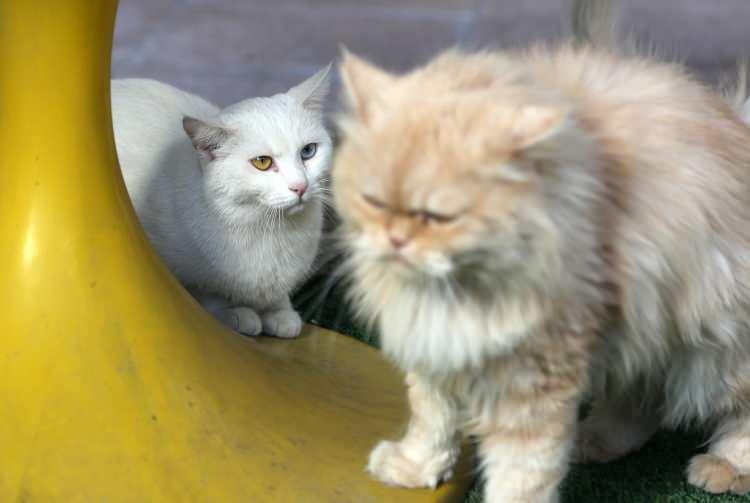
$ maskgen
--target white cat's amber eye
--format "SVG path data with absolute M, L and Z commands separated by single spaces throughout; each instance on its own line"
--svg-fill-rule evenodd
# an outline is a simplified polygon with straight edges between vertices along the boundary
M 269 169 L 273 164 L 273 159 L 268 156 L 260 156 L 250 159 L 250 163 L 257 169 L 261 171 L 265 171 Z
M 309 160 L 316 155 L 317 149 L 317 143 L 309 143 L 303 147 L 300 151 L 300 156 L 303 161 Z

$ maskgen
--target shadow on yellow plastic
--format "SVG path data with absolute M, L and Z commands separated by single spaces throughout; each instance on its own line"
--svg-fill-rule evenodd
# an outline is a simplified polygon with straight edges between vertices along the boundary
M 284 502 L 457 501 L 466 490 L 467 476 L 434 492 L 391 489 L 369 480 L 363 470 L 368 451 L 380 437 L 396 437 L 405 420 L 404 392 L 399 375 L 370 347 L 331 332 L 310 328 L 296 341 L 243 338 L 219 327 L 176 283 L 151 250 L 135 218 L 117 166 L 111 130 L 108 87 L 115 0 L 0 0 L 0 355 L 0 502 Z

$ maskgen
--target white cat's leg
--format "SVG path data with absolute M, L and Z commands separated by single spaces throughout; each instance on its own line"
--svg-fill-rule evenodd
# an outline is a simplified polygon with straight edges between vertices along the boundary
M 282 338 L 292 338 L 296 337 L 300 334 L 302 327 L 302 320 L 298 313 L 294 310 L 288 296 L 272 308 L 261 313 L 262 327 L 264 333 Z
M 589 413 L 579 426 L 574 457 L 575 461 L 583 463 L 588 462 L 606 463 L 640 449 L 656 431 L 661 423 L 657 412 L 641 404 L 642 398 L 634 395 L 611 400 L 599 397 L 595 400 Z
M 244 306 L 231 306 L 228 300 L 215 294 L 193 293 L 194 297 L 198 300 L 203 307 L 217 319 L 230 328 L 242 334 L 253 336 L 260 334 L 262 327 L 261 317 L 251 308 Z
M 450 478 L 459 453 L 459 443 L 457 431 L 455 404 L 442 391 L 418 375 L 410 372 L 406 378 L 411 415 L 407 433 L 399 442 L 381 441 L 370 454 L 367 470 L 376 478 L 387 484 L 405 487 L 436 487 L 440 482 Z
M 687 474 L 689 483 L 711 493 L 721 493 L 730 492 L 738 494 L 745 494 L 750 492 L 750 413 L 741 413 L 726 418 L 722 421 L 714 434 L 707 453 L 694 456 L 689 463 Z

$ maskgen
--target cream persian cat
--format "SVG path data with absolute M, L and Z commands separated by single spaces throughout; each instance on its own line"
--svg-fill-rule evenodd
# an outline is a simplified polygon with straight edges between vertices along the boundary
M 726 100 L 676 65 L 578 43 L 555 48 L 513 52 L 445 53 L 405 75 L 394 75 L 346 52 L 340 69 L 349 109 L 341 119 L 342 143 L 334 162 L 333 186 L 357 304 L 364 315 L 378 322 L 383 351 L 405 371 L 412 416 L 403 439 L 378 443 L 369 459 L 368 471 L 387 484 L 430 488 L 451 475 L 462 435 L 474 435 L 478 440 L 488 501 L 506 503 L 555 502 L 578 437 L 578 457 L 606 461 L 639 448 L 660 425 L 709 424 L 716 428 L 707 453 L 694 456 L 688 467 L 688 481 L 709 491 L 745 493 L 750 487 L 750 131 Z M 597 368 L 606 373 L 606 386 L 596 387 L 592 414 L 578 428 L 578 408 Z

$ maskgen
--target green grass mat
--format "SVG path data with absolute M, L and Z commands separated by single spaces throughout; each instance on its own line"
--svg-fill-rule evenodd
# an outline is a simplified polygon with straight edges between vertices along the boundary
M 730 495 L 715 496 L 695 489 L 687 484 L 684 473 L 688 461 L 693 454 L 700 452 L 704 437 L 698 433 L 665 433 L 658 433 L 641 451 L 616 462 L 605 465 L 587 465 L 575 466 L 563 484 L 563 503 L 655 503 L 692 502 L 709 503 L 750 502 L 750 496 L 741 497 Z M 355 337 L 371 345 L 377 345 L 375 334 L 367 330 L 355 320 L 343 294 L 343 287 L 339 284 L 331 284 L 330 277 L 323 274 L 311 279 L 296 297 L 295 304 L 306 319 L 312 323 Z M 483 503 L 481 482 L 477 482 L 467 496 L 466 503 Z

